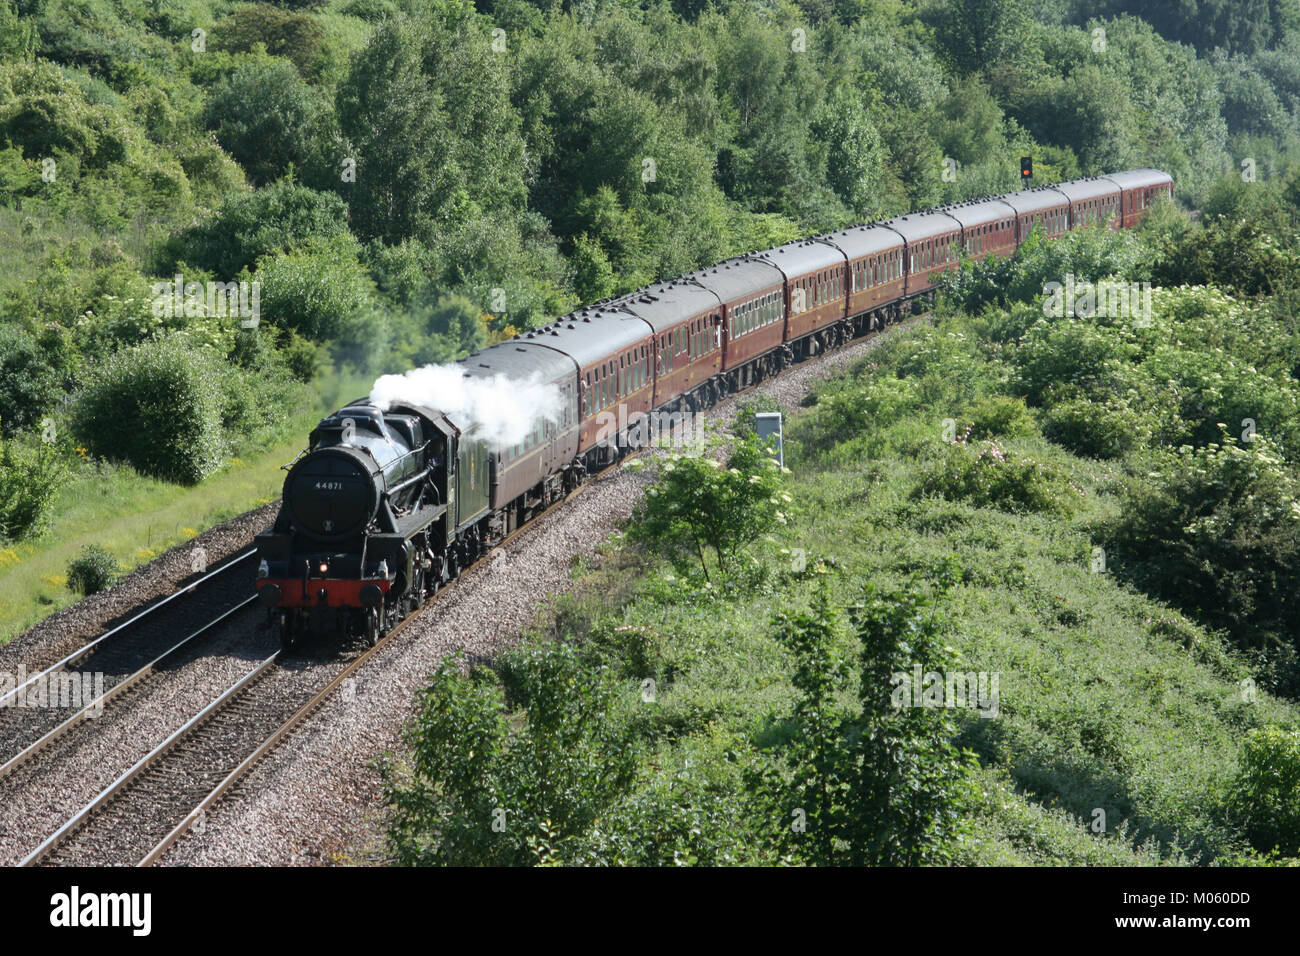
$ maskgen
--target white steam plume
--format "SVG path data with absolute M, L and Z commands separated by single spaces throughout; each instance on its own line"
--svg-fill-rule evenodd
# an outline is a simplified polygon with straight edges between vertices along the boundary
M 428 365 L 399 374 L 383 375 L 376 380 L 370 392 L 370 401 L 385 411 L 398 402 L 421 405 L 442 411 L 466 433 L 487 442 L 498 451 L 522 442 L 542 418 L 557 424 L 563 412 L 563 395 L 557 386 L 542 382 L 536 374 L 525 380 L 511 379 L 503 375 L 488 377 L 465 377 L 464 366 L 456 364 Z

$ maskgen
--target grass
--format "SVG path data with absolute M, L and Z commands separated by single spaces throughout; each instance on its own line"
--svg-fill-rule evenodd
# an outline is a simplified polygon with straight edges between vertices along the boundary
M 0 550 L 0 645 L 7 642 L 43 618 L 80 599 L 66 587 L 66 568 L 86 544 L 96 544 L 111 552 L 126 571 L 146 563 L 168 549 L 192 539 L 206 529 L 279 497 L 284 475 L 280 469 L 305 446 L 307 434 L 325 412 L 369 389 L 370 376 L 328 374 L 316 382 L 318 404 L 290 418 L 282 430 L 280 440 L 256 454 L 234 459 L 218 472 L 191 488 L 140 475 L 128 466 L 108 464 L 86 465 L 60 492 L 51 529 L 34 541 L 8 544 Z
M 980 798 L 956 857 L 969 865 L 1152 865 L 1241 861 L 1245 841 L 1223 813 L 1247 730 L 1264 725 L 1300 727 L 1300 707 L 1262 692 L 1249 701 L 1240 683 L 1251 671 L 1227 637 L 1127 586 L 1094 563 L 1095 528 L 1117 511 L 1120 465 L 1075 457 L 1031 428 L 997 438 L 1005 452 L 1039 462 L 1069 487 L 1067 513 L 1024 513 L 916 495 L 924 475 L 945 451 L 945 420 L 960 418 L 998 376 L 996 367 L 965 350 L 960 320 L 942 329 L 902 332 L 821 392 L 861 386 L 914 361 L 918 343 L 931 354 L 914 398 L 878 415 L 875 424 L 814 452 L 808 446 L 827 434 L 814 409 L 789 417 L 786 445 L 795 518 L 782 538 L 755 546 L 755 579 L 733 589 L 683 579 L 650 556 L 620 550 L 578 564 L 575 593 L 560 599 L 543 629 L 553 637 L 571 634 L 609 650 L 627 686 L 632 720 L 650 751 L 643 770 L 651 787 L 686 769 L 741 789 L 734 766 L 785 741 L 794 700 L 789 657 L 773 636 L 777 612 L 807 605 L 818 580 L 830 579 L 837 604 L 851 606 L 868 583 L 888 587 L 916 576 L 925 581 L 955 558 L 961 582 L 943 602 L 948 641 L 960 654 L 962 670 L 999 674 L 1000 712 L 990 720 L 959 710 L 959 743 L 977 752 Z M 637 686 L 652 677 L 658 689 L 653 707 L 637 706 Z M 799 571 L 788 557 L 804 550 L 808 567 Z

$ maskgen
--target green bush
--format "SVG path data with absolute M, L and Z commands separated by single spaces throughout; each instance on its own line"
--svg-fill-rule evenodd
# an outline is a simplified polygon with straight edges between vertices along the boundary
M 1252 221 L 1215 219 L 1203 230 L 1193 234 L 1173 247 L 1158 265 L 1156 279 L 1164 284 L 1219 285 L 1237 294 L 1250 296 L 1300 288 L 1300 253 L 1284 246 Z
M 1042 417 L 1042 433 L 1046 438 L 1078 455 L 1102 459 L 1118 458 L 1140 445 L 1150 432 L 1143 418 L 1126 405 L 1119 401 L 1096 402 L 1081 398 L 1062 401 L 1045 410 Z
M 1270 726 L 1253 729 L 1248 733 L 1242 753 L 1238 775 L 1232 786 L 1228 813 L 1244 828 L 1253 847 L 1260 852 L 1278 851 L 1285 856 L 1300 856 L 1300 731 Z
M 63 391 L 63 376 L 49 361 L 50 349 L 41 347 L 37 340 L 14 327 L 0 325 L 0 414 L 4 415 L 0 422 L 7 437 L 17 432 L 35 427 L 45 414 L 55 407 Z
M 1030 405 L 1040 405 L 1049 401 L 1054 393 L 1066 388 L 1079 388 L 1090 394 L 1104 395 L 1124 391 L 1133 375 L 1132 370 L 1141 353 L 1139 346 L 1092 319 L 1069 317 L 1062 319 L 1040 317 L 1011 356 L 1017 372 L 1012 385 L 1018 392 L 1026 395 Z
M 217 140 L 242 166 L 256 185 L 265 185 L 283 176 L 292 166 L 301 176 L 306 170 L 310 175 L 322 161 L 321 154 L 328 128 L 329 104 L 322 96 L 304 82 L 291 64 L 282 60 L 270 59 L 245 64 L 211 90 L 206 102 L 205 123 L 215 134 Z
M 96 545 L 88 545 L 83 548 L 82 553 L 69 564 L 67 571 L 67 579 L 68 587 L 75 592 L 88 596 L 110 587 L 115 581 L 121 570 L 117 562 L 109 552 Z
M 977 439 L 1004 437 L 1020 437 L 1033 434 L 1037 431 L 1034 420 L 1023 399 L 995 395 L 984 396 L 977 400 L 964 417 L 970 424 L 970 437 Z
M 256 191 L 229 196 L 212 219 L 187 229 L 169 241 L 161 251 L 158 266 L 159 274 L 168 275 L 183 261 L 228 280 L 263 257 L 304 246 L 311 239 L 328 239 L 348 236 L 345 205 L 337 196 L 282 181 Z
M 993 507 L 1012 512 L 1072 513 L 1080 495 L 1054 468 L 1032 458 L 1006 450 L 995 440 L 986 440 L 973 447 L 959 441 L 946 446 L 938 458 L 927 465 L 913 493 L 914 498 L 938 497 L 954 501 L 962 501 L 977 507 Z
M 480 317 L 485 313 L 466 296 L 439 294 L 424 297 L 405 314 L 392 319 L 392 364 L 398 368 L 410 368 L 453 361 L 487 346 L 486 328 Z
M 410 736 L 412 767 L 404 773 L 391 765 L 385 767 L 386 795 L 394 810 L 388 836 L 400 862 L 406 865 L 524 865 L 566 860 L 569 850 L 633 784 L 637 754 L 621 725 L 612 719 L 619 688 L 605 671 L 585 663 L 575 646 L 565 644 L 547 647 L 529 646 L 507 653 L 500 664 L 500 677 L 484 669 L 468 677 L 459 672 L 459 661 L 447 657 L 422 697 Z M 523 720 L 511 720 L 512 710 Z
M 396 15 L 398 8 L 389 0 L 350 0 L 342 8 L 340 12 L 372 23 Z
M 870 585 L 852 613 L 861 649 L 856 663 L 846 655 L 840 620 L 825 587 L 818 590 L 808 611 L 779 614 L 776 622 L 781 643 L 790 650 L 795 665 L 791 680 L 799 695 L 791 719 L 792 739 L 752 782 L 765 817 L 774 823 L 768 834 L 783 852 L 811 865 L 933 865 L 948 861 L 968 823 L 963 817 L 974 796 L 973 772 L 978 765 L 973 753 L 952 745 L 957 728 L 950 706 L 928 706 L 921 687 L 902 688 L 902 679 L 910 684 L 914 668 L 941 674 L 957 668 L 957 655 L 943 640 L 944 621 L 933 597 L 911 582 L 902 591 L 882 592 Z M 857 708 L 845 708 L 841 698 L 856 676 Z M 955 582 L 949 567 L 939 572 L 941 589 Z
M 735 566 L 741 547 L 787 520 L 784 510 L 790 498 L 782 492 L 782 478 L 779 464 L 759 444 L 756 437 L 738 439 L 725 466 L 707 454 L 673 455 L 657 466 L 656 480 L 636 510 L 628 531 L 628 539 L 667 555 L 682 569 L 696 561 L 706 578 L 711 575 L 705 549 L 713 550 L 717 569 L 725 573 Z
M 245 53 L 252 51 L 256 45 L 263 44 L 267 53 L 289 59 L 303 77 L 310 78 L 316 77 L 326 64 L 328 53 L 326 33 L 319 19 L 309 14 L 281 9 L 265 2 L 235 9 L 214 26 L 212 41 L 221 50 Z
M 818 396 L 814 410 L 801 425 L 800 433 L 807 449 L 815 453 L 825 451 L 836 445 L 871 431 L 886 428 L 918 404 L 919 388 L 913 380 L 889 376 L 871 380 L 865 384 Z
M 216 365 L 205 353 L 189 348 L 183 339 L 173 338 L 146 344 L 114 354 L 95 375 L 73 406 L 73 428 L 82 442 L 97 457 L 127 461 L 142 473 L 190 485 L 200 480 L 220 467 L 226 445 L 222 431 L 223 396 Z
M 1271 442 L 1259 435 L 1248 448 L 1230 439 L 1197 449 L 1185 446 L 1162 460 L 1154 478 L 1135 482 L 1127 491 L 1111 534 L 1112 567 L 1154 593 L 1231 631 L 1239 644 L 1263 647 L 1276 638 L 1300 647 L 1300 594 L 1294 584 L 1300 577 L 1300 487 Z
M 5 439 L 0 431 L 0 539 L 19 539 L 33 537 L 44 531 L 48 525 L 56 495 L 66 475 L 57 447 L 52 443 L 38 442 L 29 447 L 20 446 L 16 440 Z
M 349 237 L 332 241 L 310 241 L 303 248 L 262 259 L 255 276 L 261 283 L 261 313 L 263 322 L 293 331 L 311 340 L 344 339 L 351 343 L 357 318 L 375 307 L 373 282 L 357 257 L 357 244 Z

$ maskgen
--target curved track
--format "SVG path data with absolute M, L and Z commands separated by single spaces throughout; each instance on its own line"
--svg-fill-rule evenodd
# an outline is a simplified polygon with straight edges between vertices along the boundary
M 415 617 L 414 613 L 388 632 L 383 639 L 346 660 L 333 656 L 320 659 L 289 657 L 281 650 L 264 659 L 94 797 L 23 859 L 21 865 L 152 865 L 192 828 L 204 826 L 207 814 L 254 766 L 306 719 Z M 137 684 L 167 659 L 255 600 L 249 597 L 118 681 L 104 700 Z M 562 507 L 591 486 L 585 482 L 547 510 Z M 533 528 L 531 520 L 506 537 L 497 548 Z M 79 713 L 51 732 L 54 736 L 85 718 Z M 426 606 L 450 592 L 444 587 L 428 600 Z M 91 644 L 55 667 L 70 662 L 90 648 Z

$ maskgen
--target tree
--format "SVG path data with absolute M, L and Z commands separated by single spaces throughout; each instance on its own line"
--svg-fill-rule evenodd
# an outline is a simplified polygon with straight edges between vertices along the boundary
M 670 456 L 658 469 L 658 476 L 634 514 L 628 538 L 664 552 L 682 566 L 694 556 L 706 578 L 711 580 L 706 548 L 713 550 L 717 569 L 724 572 L 733 567 L 741 547 L 786 519 L 782 510 L 790 497 L 781 493 L 781 472 L 778 464 L 753 436 L 735 440 L 734 449 L 725 467 L 708 454 Z
M 63 391 L 64 377 L 50 361 L 51 350 L 18 328 L 5 326 L 0 328 L 0 406 L 4 416 L 0 423 L 5 435 L 11 436 L 17 432 L 32 428 L 56 405 Z
M 55 499 L 67 474 L 56 445 L 50 441 L 21 447 L 16 440 L 6 440 L 0 431 L 0 539 L 22 539 L 36 536 L 45 530 L 49 523 Z
M 971 773 L 977 764 L 973 755 L 952 745 L 957 728 L 944 701 L 927 700 L 918 686 L 904 699 L 897 691 L 919 665 L 924 673 L 944 675 L 956 667 L 956 654 L 941 641 L 942 623 L 933 598 L 913 581 L 900 590 L 881 592 L 870 586 L 851 614 L 862 646 L 855 668 L 844 656 L 839 614 L 832 606 L 825 586 L 817 590 L 809 610 L 777 616 L 777 639 L 793 653 L 795 668 L 791 679 L 799 695 L 790 719 L 792 738 L 751 779 L 760 807 L 778 823 L 778 849 L 812 865 L 934 865 L 950 859 L 956 837 L 966 828 L 964 818 L 974 794 Z M 846 678 L 857 672 L 857 711 L 837 701 Z M 954 574 L 946 568 L 938 580 L 941 593 L 952 586 Z
M 244 168 L 255 185 L 265 185 L 282 176 L 291 168 L 302 171 L 320 164 L 326 126 L 330 117 L 330 107 L 314 89 L 304 82 L 291 64 L 283 60 L 269 59 L 245 63 L 213 88 L 209 94 L 205 111 L 205 124 L 215 133 L 217 140 Z
M 846 829 L 849 865 L 934 865 L 949 860 L 974 793 L 971 774 L 976 766 L 974 755 L 953 745 L 956 728 L 950 708 L 923 704 L 921 687 L 913 687 L 910 705 L 898 706 L 899 677 L 911 677 L 918 663 L 924 672 L 944 674 L 957 668 L 956 654 L 944 642 L 934 598 L 912 583 L 900 592 L 888 593 L 869 587 L 853 617 L 861 644 L 859 700 L 862 710 L 854 748 L 857 773 Z M 945 574 L 939 585 L 951 588 L 953 578 Z
M 790 780 L 769 775 L 769 783 L 761 788 L 783 823 L 781 849 L 808 863 L 827 867 L 843 859 L 847 809 L 852 800 L 852 761 L 844 759 L 850 748 L 851 719 L 836 698 L 853 668 L 843 656 L 840 615 L 831 604 L 827 587 L 819 587 L 808 610 L 781 614 L 775 620 L 777 639 L 794 655 L 795 667 L 791 681 L 799 695 L 792 715 L 794 735 L 780 756 L 790 772 Z
M 1021 52 L 1031 21 L 1026 0 L 954 0 L 936 10 L 935 32 L 940 45 L 960 71 L 967 73 L 981 71 L 1001 61 L 1012 59 Z
M 1300 855 L 1300 731 L 1268 726 L 1251 729 L 1247 735 L 1237 778 L 1231 788 L 1228 803 L 1229 814 L 1245 828 L 1255 849 L 1265 853 L 1276 849 L 1285 856 Z
M 820 118 L 811 129 L 819 141 L 825 144 L 827 153 L 826 168 L 827 181 L 841 201 L 861 220 L 870 220 L 885 212 L 881 194 L 881 182 L 885 151 L 881 136 L 864 105 L 861 96 L 842 88 L 827 100 Z
M 73 428 L 80 440 L 98 457 L 127 461 L 142 473 L 185 484 L 197 483 L 220 466 L 226 446 L 222 430 L 222 398 L 217 369 L 208 356 L 190 348 L 178 338 L 147 343 L 115 354 L 101 367 L 73 406 Z
M 563 858 L 569 842 L 577 843 L 630 787 L 635 777 L 637 751 L 626 729 L 613 716 L 620 687 L 605 669 L 585 661 L 577 648 L 568 643 L 555 646 L 529 646 L 509 652 L 500 663 L 498 676 L 482 668 L 471 675 L 460 674 L 460 661 L 446 658 L 419 702 L 415 724 L 409 734 L 414 766 L 404 775 L 386 766 L 386 795 L 395 810 L 388 834 L 399 859 L 405 865 L 526 865 Z M 522 721 L 511 720 L 511 710 L 519 711 Z
M 324 66 L 327 44 L 325 31 L 319 20 L 310 14 L 282 9 L 266 3 L 256 3 L 250 6 L 237 8 L 213 28 L 213 41 L 222 49 L 234 52 L 251 52 L 257 44 L 262 44 L 268 54 L 284 57 L 292 62 L 303 77 L 314 78 Z
M 365 48 L 357 53 L 336 97 L 340 127 L 356 161 L 355 182 L 341 181 L 337 189 L 347 198 L 354 228 L 364 238 L 394 243 L 413 236 L 432 242 L 437 232 L 494 213 L 523 210 L 523 145 L 518 130 L 518 117 L 510 107 L 504 58 L 493 52 L 484 26 L 476 19 L 472 7 L 457 0 L 437 0 L 419 18 L 395 17 L 378 24 Z

